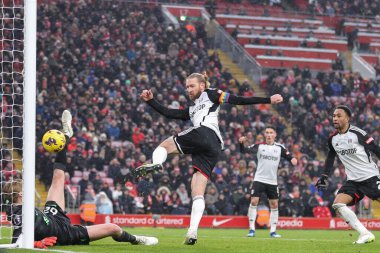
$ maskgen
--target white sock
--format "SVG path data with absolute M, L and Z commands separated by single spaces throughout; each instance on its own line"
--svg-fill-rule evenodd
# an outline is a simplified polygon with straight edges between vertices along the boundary
M 333 208 L 338 212 L 347 223 L 348 224 L 354 229 L 361 234 L 365 234 L 369 233 L 369 232 L 359 220 L 353 211 L 344 204 L 339 203 L 337 204 L 333 204 Z
M 192 209 L 191 213 L 190 226 L 188 232 L 191 233 L 197 233 L 198 227 L 204 211 L 205 207 L 205 203 L 204 196 L 198 195 L 193 198 Z
M 248 211 L 249 225 L 249 229 L 251 230 L 255 230 L 255 223 L 257 215 L 257 206 L 254 206 L 250 204 Z
M 152 163 L 155 164 L 162 164 L 166 161 L 167 157 L 167 151 L 164 147 L 158 146 L 154 151 L 152 157 Z
M 278 209 L 271 209 L 270 218 L 270 233 L 275 232 L 276 230 L 276 228 L 278 220 L 279 214 Z

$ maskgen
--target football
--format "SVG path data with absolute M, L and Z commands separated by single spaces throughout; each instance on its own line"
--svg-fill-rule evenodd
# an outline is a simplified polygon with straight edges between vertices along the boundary
M 64 134 L 61 131 L 53 129 L 54 130 L 48 130 L 44 135 L 42 139 L 42 143 L 45 150 L 49 152 L 56 153 L 60 152 L 65 147 L 66 141 Z

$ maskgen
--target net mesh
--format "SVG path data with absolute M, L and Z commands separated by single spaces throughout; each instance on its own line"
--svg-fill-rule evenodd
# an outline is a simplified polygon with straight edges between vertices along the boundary
M 10 224 L 7 220 L 6 210 L 12 213 L 12 193 L 5 193 L 2 189 L 5 183 L 20 180 L 22 173 L 22 157 L 23 135 L 23 100 L 24 80 L 23 76 L 24 70 L 24 1 L 14 0 L 0 0 L 0 83 L 0 104 L 1 108 L 0 115 L 0 143 L 1 151 L 0 155 L 1 163 L 1 224 L 0 235 L 1 237 L 0 244 L 6 244 L 10 243 L 12 236 L 12 230 Z

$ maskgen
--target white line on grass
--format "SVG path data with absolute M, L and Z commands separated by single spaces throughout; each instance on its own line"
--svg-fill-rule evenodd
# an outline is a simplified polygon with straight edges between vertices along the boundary
M 45 250 L 36 248 L 34 249 L 27 249 L 30 250 L 44 252 L 53 252 L 68 253 L 87 253 L 85 252 L 79 252 L 60 250 L 56 249 L 58 250 L 52 249 L 43 249 Z M 20 249 L 18 248 L 12 248 L 15 249 Z M 10 250 L 12 250 L 11 248 Z

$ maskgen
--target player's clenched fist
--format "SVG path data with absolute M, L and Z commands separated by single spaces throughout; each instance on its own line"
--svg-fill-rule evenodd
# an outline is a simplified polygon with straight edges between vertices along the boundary
M 57 238 L 58 237 L 47 237 L 45 238 L 40 241 L 36 241 L 34 242 L 34 246 L 35 248 L 46 249 L 50 246 L 52 246 L 56 244 Z
M 146 102 L 147 101 L 151 100 L 152 98 L 153 100 L 153 94 L 151 90 L 150 89 L 148 90 L 143 90 L 140 96 L 141 99 Z
M 283 101 L 283 97 L 279 94 L 274 94 L 276 95 L 272 95 L 270 98 L 271 102 L 271 104 L 277 104 L 282 102 Z
M 243 136 L 239 138 L 239 143 L 242 143 L 246 141 L 248 139 L 244 136 Z

